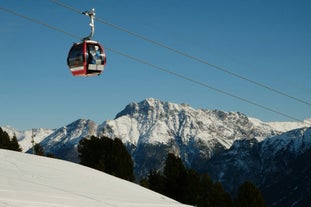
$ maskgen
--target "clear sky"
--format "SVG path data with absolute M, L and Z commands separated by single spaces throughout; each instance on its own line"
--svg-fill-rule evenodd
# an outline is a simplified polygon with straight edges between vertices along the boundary
M 101 76 L 84 78 L 72 76 L 66 64 L 67 55 L 70 48 L 78 39 L 4 11 L 0 9 L 0 46 L 1 50 L 0 79 L 0 126 L 9 125 L 21 130 L 33 128 L 59 128 L 81 118 L 91 119 L 99 124 L 108 119 L 113 119 L 129 102 L 138 102 L 150 97 L 176 103 L 186 103 L 195 108 L 216 109 L 227 111 L 237 111 L 264 121 L 286 121 L 290 119 L 195 83 L 164 72 L 116 53 L 118 51 L 191 79 L 301 120 L 311 117 L 311 0 L 266 0 L 262 1 L 218 0 L 132 0 L 62 0 L 61 2 L 81 11 L 95 9 L 98 18 L 195 57 L 239 75 L 305 101 L 310 104 L 302 103 L 273 92 L 194 60 L 185 57 L 119 30 L 101 21 L 96 21 L 94 40 L 98 41 L 106 48 L 107 62 L 105 70 Z M 9 0 L 0 0 L 0 6 L 52 26 L 79 37 L 87 36 L 90 30 L 88 17 L 61 6 L 50 0 Z

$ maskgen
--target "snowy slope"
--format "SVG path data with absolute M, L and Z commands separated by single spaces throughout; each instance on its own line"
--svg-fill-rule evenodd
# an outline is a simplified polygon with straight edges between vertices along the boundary
M 291 130 L 306 127 L 310 127 L 311 125 L 311 119 L 307 119 L 302 122 L 268 122 L 266 123 L 275 129 L 282 132 L 286 132 Z
M 261 148 L 262 157 L 266 157 L 267 156 L 270 158 L 275 156 L 280 153 L 285 152 L 288 154 L 300 155 L 311 148 L 311 127 L 307 128 L 308 127 L 304 128 L 301 128 L 292 130 L 274 137 L 268 138 L 266 139 L 261 143 L 262 149 Z
M 150 206 L 154 207 L 159 206 L 166 206 L 170 207 L 185 206 L 169 198 L 146 189 L 140 186 L 89 168 L 69 162 L 22 153 L 4 150 L 0 150 L 0 207 L 10 206 L 11 207 L 92 207 L 108 207 L 112 206 L 116 207 L 135 206 Z

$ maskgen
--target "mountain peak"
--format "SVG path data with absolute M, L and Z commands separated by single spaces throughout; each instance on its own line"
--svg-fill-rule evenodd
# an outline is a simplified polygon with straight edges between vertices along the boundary
M 147 103 L 151 105 L 161 102 L 163 102 L 159 100 L 154 98 L 147 98 L 140 103 L 144 102 Z
M 236 139 L 252 138 L 261 139 L 277 134 L 274 130 L 267 125 L 257 123 L 255 124 L 245 115 L 239 112 L 227 112 L 219 110 L 195 109 L 185 104 L 179 104 L 161 101 L 153 98 L 149 98 L 137 103 L 133 102 L 127 105 L 124 110 L 117 114 L 116 119 L 105 122 L 102 131 L 103 135 L 110 137 L 117 137 L 123 140 L 123 142 L 131 142 L 131 144 L 137 145 L 140 143 L 170 143 L 179 139 L 178 144 L 185 145 L 195 140 L 203 143 L 208 146 L 212 147 L 219 144 L 223 148 L 228 149 Z
M 115 118 L 116 119 L 124 115 L 132 117 L 138 115 L 138 113 L 142 116 L 147 116 L 153 114 L 155 115 L 155 112 L 162 115 L 167 112 L 172 111 L 178 111 L 182 108 L 188 108 L 193 110 L 189 105 L 183 104 L 178 104 L 167 102 L 152 98 L 148 98 L 138 103 L 134 102 L 133 102 L 127 105 L 124 110 L 117 114 Z
M 68 147 L 76 146 L 82 138 L 88 137 L 94 135 L 96 135 L 97 125 L 96 123 L 90 120 L 84 119 L 79 119 L 65 126 L 60 128 L 48 136 L 40 143 L 44 146 L 45 146 L 44 150 L 48 153 L 59 150 L 62 151 L 64 146 L 70 146 Z

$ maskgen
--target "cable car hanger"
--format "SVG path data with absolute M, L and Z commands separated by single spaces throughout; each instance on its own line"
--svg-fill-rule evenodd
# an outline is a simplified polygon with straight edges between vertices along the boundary
M 94 8 L 90 11 L 86 11 L 81 13 L 83 14 L 90 17 L 90 22 L 89 26 L 91 27 L 91 31 L 90 35 L 82 39 L 82 41 L 89 40 L 91 40 L 93 38 L 94 34 L 95 26 L 94 22 L 95 14 L 95 10 Z

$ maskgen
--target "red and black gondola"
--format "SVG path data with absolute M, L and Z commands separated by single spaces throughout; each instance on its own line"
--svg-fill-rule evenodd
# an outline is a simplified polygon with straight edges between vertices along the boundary
M 74 76 L 93 76 L 100 75 L 104 70 L 104 69 L 106 62 L 106 57 L 104 49 L 98 42 L 91 40 L 85 40 L 82 42 L 78 43 L 74 43 L 70 50 L 68 54 L 67 60 L 67 64 L 71 72 Z

